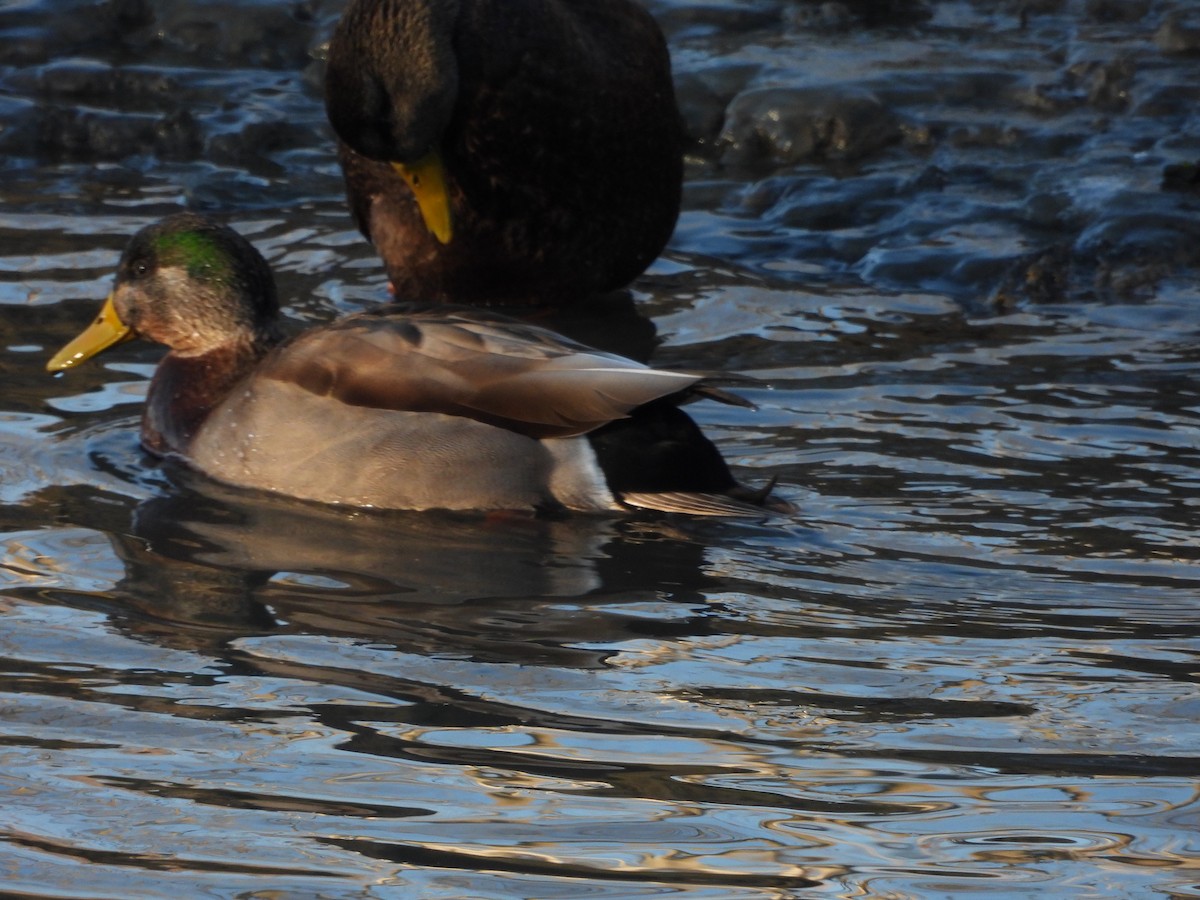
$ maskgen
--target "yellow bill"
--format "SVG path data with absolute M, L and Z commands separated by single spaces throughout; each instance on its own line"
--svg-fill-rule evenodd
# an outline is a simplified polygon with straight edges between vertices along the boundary
M 122 322 L 115 309 L 112 296 L 110 293 L 96 319 L 80 334 L 60 350 L 51 358 L 46 367 L 48 371 L 55 372 L 68 369 L 98 354 L 109 347 L 134 337 L 133 329 Z
M 439 154 L 434 150 L 412 165 L 393 162 L 392 167 L 408 184 L 416 199 L 426 227 L 442 244 L 451 242 L 453 232 L 449 193 L 446 182 L 446 173 Z

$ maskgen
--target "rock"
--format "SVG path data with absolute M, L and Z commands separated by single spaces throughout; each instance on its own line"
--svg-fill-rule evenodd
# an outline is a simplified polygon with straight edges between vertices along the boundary
M 1094 21 L 1105 23 L 1128 23 L 1140 20 L 1149 12 L 1150 6 L 1149 0 L 1088 0 L 1085 8 L 1087 16 Z
M 207 153 L 209 159 L 217 164 L 243 168 L 254 173 L 267 170 L 276 175 L 283 175 L 285 170 L 269 161 L 270 154 L 317 145 L 321 138 L 312 128 L 284 120 L 249 122 L 238 131 L 218 134 L 209 142 Z
M 1177 163 L 1165 166 L 1161 186 L 1162 190 L 1179 192 L 1200 194 L 1200 163 Z
M 693 72 L 676 73 L 674 77 L 676 97 L 687 135 L 694 151 L 707 155 L 713 154 L 720 136 L 729 102 L 759 72 L 759 67 L 742 64 L 709 67 L 703 73 Z
M 744 33 L 779 26 L 781 14 L 778 4 L 772 0 L 736 0 L 736 2 L 720 2 L 705 4 L 686 4 L 655 11 L 655 17 L 670 40 L 696 36 L 718 34 L 726 37 L 732 34 Z
M 118 161 L 141 155 L 173 160 L 194 159 L 202 154 L 203 142 L 200 126 L 189 112 L 182 110 L 162 116 L 92 112 L 48 106 L 38 110 L 6 144 L 6 151 L 23 151 L 42 159 L 57 161 Z
M 189 58 L 207 66 L 218 60 L 230 65 L 275 70 L 301 70 L 310 60 L 317 23 L 310 8 L 303 4 L 231 4 L 226 0 L 197 0 L 193 3 L 164 5 L 156 19 L 156 37 L 162 49 L 176 60 Z
M 920 0 L 841 0 L 837 2 L 826 2 L 822 0 L 800 0 L 788 15 L 791 23 L 796 26 L 821 30 L 844 30 L 855 26 L 870 27 L 884 27 L 915 24 L 929 20 L 933 14 L 928 4 Z
M 1155 33 L 1154 38 L 1157 45 L 1164 53 L 1173 54 L 1194 53 L 1200 51 L 1200 24 L 1194 16 L 1189 19 L 1179 12 L 1172 12 L 1164 20 Z
M 1136 72 L 1136 68 L 1132 61 L 1121 59 L 1094 66 L 1084 77 L 1083 82 L 1088 92 L 1088 100 L 1091 105 L 1108 112 L 1115 112 L 1123 110 L 1128 106 Z
M 727 110 L 721 138 L 723 163 L 735 165 L 773 164 L 787 165 L 810 160 L 849 160 L 861 158 L 899 140 L 902 136 L 898 118 L 872 93 L 849 89 L 768 87 L 748 90 L 736 97 Z
M 719 136 L 724 119 L 725 101 L 702 79 L 696 76 L 683 75 L 675 78 L 676 96 L 686 133 L 690 143 L 699 149 L 710 147 Z

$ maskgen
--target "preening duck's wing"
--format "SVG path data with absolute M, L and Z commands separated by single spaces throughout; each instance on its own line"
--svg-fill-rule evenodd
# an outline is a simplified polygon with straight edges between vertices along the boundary
M 350 317 L 303 334 L 264 360 L 257 376 L 292 382 L 315 394 L 355 406 L 461 415 L 537 438 L 577 436 L 626 415 L 638 406 L 691 388 L 704 380 L 702 375 L 656 370 L 627 359 L 588 348 L 540 328 L 486 313 L 433 311 L 409 313 L 386 308 Z

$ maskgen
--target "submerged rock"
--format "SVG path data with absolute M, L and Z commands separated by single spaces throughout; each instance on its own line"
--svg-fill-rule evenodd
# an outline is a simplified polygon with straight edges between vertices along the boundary
M 798 0 L 789 13 L 789 19 L 795 26 L 826 30 L 846 29 L 857 26 L 868 27 L 882 27 L 911 24 L 926 21 L 932 17 L 933 13 L 928 4 L 920 0 L 839 0 L 833 3 L 826 0 Z
M 1094 21 L 1108 23 L 1122 23 L 1135 22 L 1146 16 L 1150 9 L 1150 0 L 1088 0 L 1085 8 L 1088 16 Z
M 168 160 L 191 160 L 201 155 L 204 145 L 202 130 L 193 116 L 185 108 L 161 115 L 86 110 L 56 106 L 28 108 L 20 121 L 0 132 L 0 151 L 11 156 L 29 156 L 54 162 L 113 162 L 140 156 L 150 156 Z
M 1200 194 L 1200 163 L 1188 162 L 1168 165 L 1164 169 L 1161 187 L 1165 191 L 1170 191 Z
M 1189 15 L 1176 11 L 1166 16 L 1154 36 L 1155 42 L 1163 52 L 1171 54 L 1188 54 L 1200 52 L 1200 15 L 1194 12 Z

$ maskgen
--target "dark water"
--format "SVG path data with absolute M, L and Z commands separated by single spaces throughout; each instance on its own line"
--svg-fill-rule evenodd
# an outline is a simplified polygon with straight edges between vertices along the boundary
M 760 411 L 693 407 L 747 481 L 775 474 L 801 512 L 785 522 L 750 524 L 643 518 L 527 522 L 435 515 L 364 516 L 264 503 L 154 468 L 136 448 L 134 429 L 155 350 L 131 345 L 62 379 L 43 374 L 44 359 L 91 317 L 129 233 L 181 205 L 217 212 L 252 238 L 276 267 L 292 317 L 313 323 L 385 298 L 380 266 L 349 223 L 319 97 L 320 52 L 338 2 L 0 3 L 0 542 L 0 893 L 36 897 L 723 898 L 1200 897 L 1200 450 L 1200 218 L 1200 9 L 1166 0 L 832 4 L 658 0 L 694 144 L 684 213 L 669 252 L 632 290 L 639 311 L 658 328 L 660 364 L 745 371 L 775 385 L 752 393 Z

